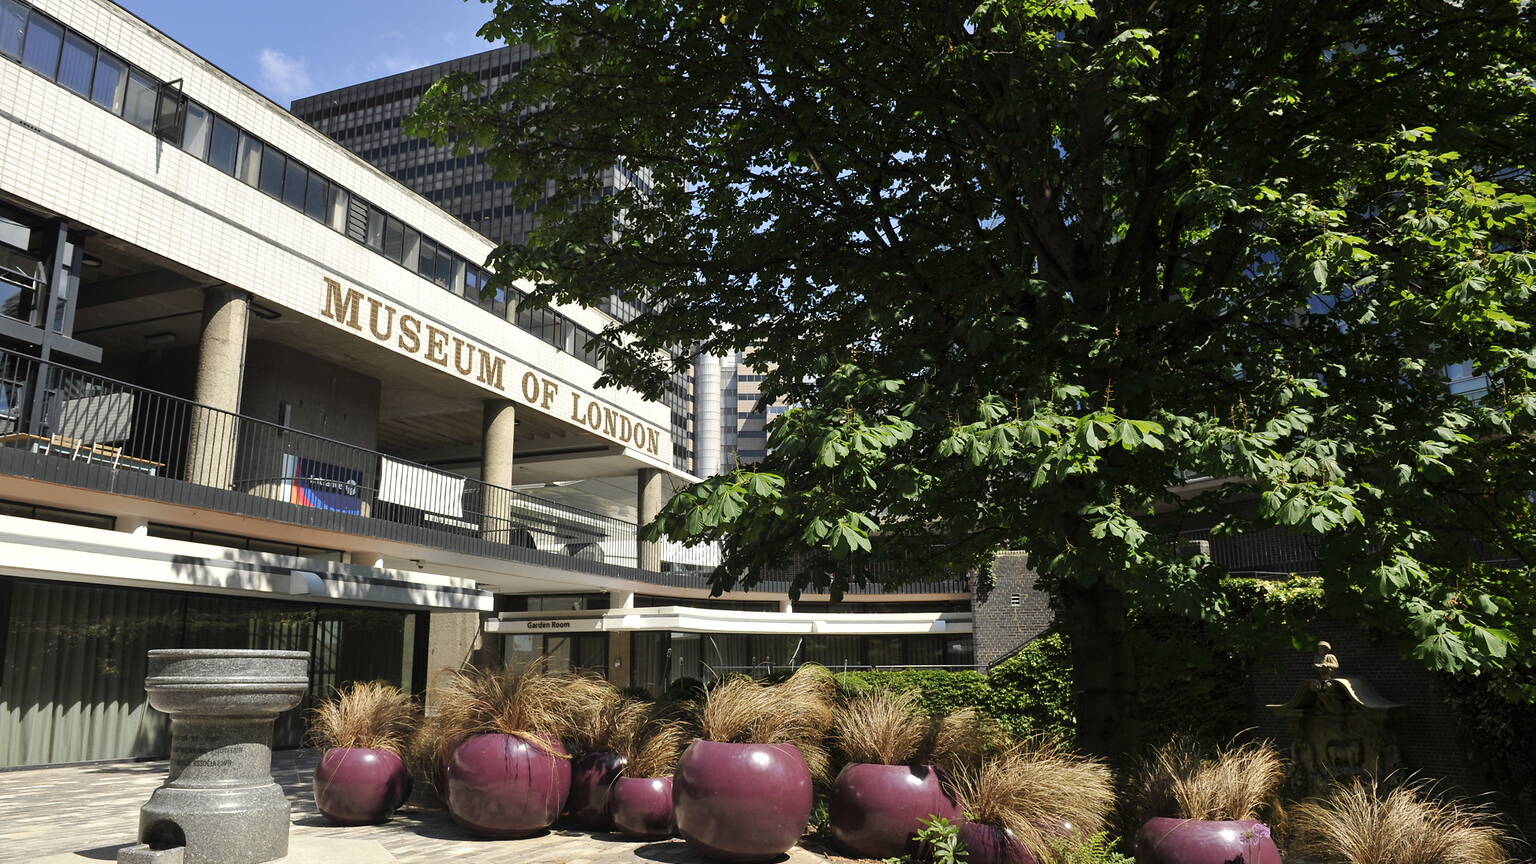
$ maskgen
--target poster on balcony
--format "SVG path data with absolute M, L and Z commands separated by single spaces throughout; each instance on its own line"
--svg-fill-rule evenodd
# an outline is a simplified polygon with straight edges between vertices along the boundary
M 290 484 L 290 501 L 296 505 L 354 514 L 362 514 L 363 472 L 290 454 L 284 454 L 284 473 Z

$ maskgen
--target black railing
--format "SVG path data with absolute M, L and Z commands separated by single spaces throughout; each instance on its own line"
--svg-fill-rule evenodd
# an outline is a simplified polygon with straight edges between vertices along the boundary
M 588 560 L 633 566 L 637 559 L 636 524 L 399 459 L 381 453 L 12 352 L 0 350 L 0 445 L 144 476 L 169 478 L 211 489 L 226 490 L 310 509 L 373 519 L 496 544 L 561 553 Z

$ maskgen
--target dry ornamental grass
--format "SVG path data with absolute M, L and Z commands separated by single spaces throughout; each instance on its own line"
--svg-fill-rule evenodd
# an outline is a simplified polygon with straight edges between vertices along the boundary
M 1510 860 L 1507 853 L 1507 837 L 1483 809 L 1456 802 L 1436 800 L 1424 784 L 1410 784 L 1385 790 L 1375 781 L 1354 781 L 1336 788 L 1327 799 L 1299 804 L 1290 811 L 1293 825 L 1307 852 L 1350 864 L 1502 864 Z
M 823 742 L 834 720 L 836 685 L 829 671 L 820 666 L 805 665 L 780 684 L 770 685 L 744 678 L 730 678 L 706 693 L 700 712 L 699 724 L 702 738 L 725 743 L 783 743 L 793 745 L 800 750 L 818 783 L 829 783 L 830 760 Z
M 518 736 L 552 753 L 547 741 L 573 742 L 573 747 L 588 743 L 599 718 L 609 712 L 617 701 L 612 686 L 594 677 L 565 673 L 549 674 L 541 663 L 535 663 L 519 672 L 503 669 L 474 667 L 454 672 L 447 684 L 436 693 L 439 748 L 437 759 L 447 758 L 447 748 L 468 735 L 480 733 L 500 733 Z
M 839 749 L 849 762 L 892 765 L 941 763 L 951 767 L 976 764 L 1000 743 L 1001 731 L 994 722 L 969 707 L 941 716 L 932 716 L 922 710 L 919 691 L 877 690 L 850 698 L 837 712 L 833 736 Z
M 656 718 L 646 723 L 632 741 L 626 751 L 619 751 L 626 761 L 622 772 L 625 777 L 642 778 L 667 777 L 673 774 L 683 751 L 693 739 L 693 730 L 683 722 Z
M 393 685 L 382 682 L 357 682 L 347 686 L 312 711 L 310 734 L 320 746 L 327 748 L 359 748 L 388 750 L 402 756 L 406 754 L 419 718 L 417 707 L 411 696 Z
M 1104 831 L 1116 801 L 1111 772 L 1102 762 L 1077 755 L 1052 742 L 1038 739 L 1015 745 L 985 760 L 980 767 L 957 772 L 954 789 L 964 808 L 966 819 L 1007 829 L 1038 861 L 1052 860 L 1059 849 Z
M 1208 754 L 1190 740 L 1177 739 L 1153 751 L 1144 763 L 1134 786 L 1141 803 L 1143 820 L 1157 816 L 1201 820 L 1239 820 L 1258 819 L 1261 810 L 1274 802 L 1275 793 L 1284 778 L 1284 760 L 1266 743 L 1231 743 Z

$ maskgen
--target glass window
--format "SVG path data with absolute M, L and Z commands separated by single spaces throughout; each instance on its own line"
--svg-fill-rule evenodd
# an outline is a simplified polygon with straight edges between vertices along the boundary
M 153 80 L 135 70 L 129 72 L 125 96 L 123 115 L 130 122 L 147 131 L 153 130 L 158 91 Z
M 415 229 L 405 226 L 403 233 L 403 255 L 400 262 L 410 270 L 417 271 L 421 236 Z
M 91 91 L 91 98 L 95 103 L 116 113 L 120 113 L 122 109 L 127 71 L 126 64 L 118 58 L 102 50 L 99 55 Z
M 22 61 L 27 67 L 51 79 L 55 78 L 63 35 L 63 26 L 33 11 L 29 19 Z
M 287 159 L 280 153 L 271 149 L 266 149 L 263 155 L 260 176 L 259 188 L 264 192 L 276 198 L 282 198 L 283 182 Z
M 404 235 L 402 223 L 391 217 L 387 219 L 385 229 L 383 251 L 386 256 L 398 262 L 402 260 L 402 256 L 404 244 Z
M 214 116 L 207 159 L 210 163 L 223 172 L 234 175 L 237 163 L 237 148 L 239 137 L 238 129 L 220 117 Z
M 453 293 L 463 295 L 465 287 L 466 262 L 457 256 L 453 256 L 451 262 L 451 271 L 448 287 Z
M 435 243 L 427 238 L 422 238 L 419 262 L 419 272 L 425 279 L 434 280 L 436 276 L 437 258 L 437 248 Z
M 305 213 L 317 221 L 325 222 L 327 215 L 327 202 L 329 187 L 328 181 L 316 174 L 311 174 L 308 183 L 305 199 Z
M 97 51 L 96 46 L 75 33 L 69 32 L 65 38 L 58 78 L 60 84 L 79 95 L 86 96 L 90 92 Z
M 260 141 L 243 132 L 240 135 L 237 176 L 244 182 L 253 187 L 257 186 L 262 162 L 263 146 Z
M 190 154 L 200 159 L 208 159 L 208 154 L 211 122 L 208 110 L 194 102 L 189 102 L 186 107 L 186 117 L 182 143 L 182 148 Z
M 178 144 L 182 141 L 185 115 L 184 109 L 188 101 L 178 88 L 162 84 L 158 89 L 158 93 L 154 134 L 167 141 Z
M 344 189 L 333 184 L 330 188 L 330 209 L 329 224 L 332 229 L 339 231 L 344 231 L 346 227 L 346 221 L 349 208 L 349 193 Z
M 27 12 L 27 8 L 14 0 L 0 0 L 0 53 L 13 58 L 18 58 L 21 52 Z
M 306 199 L 306 184 L 307 168 L 300 163 L 290 158 L 286 162 L 286 178 L 283 193 L 283 198 L 286 203 L 297 209 L 304 209 Z
M 366 244 L 372 248 L 380 251 L 384 250 L 386 232 L 385 228 L 386 218 L 382 212 L 370 206 L 368 216 Z

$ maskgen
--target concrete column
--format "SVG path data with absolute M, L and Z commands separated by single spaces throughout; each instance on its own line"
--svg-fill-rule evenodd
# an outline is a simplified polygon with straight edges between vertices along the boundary
M 613 591 L 609 593 L 609 609 L 635 609 L 635 591 Z
M 629 687 L 632 682 L 632 633 L 614 631 L 609 633 L 608 648 L 607 681 L 619 687 Z
M 642 468 L 637 471 L 638 497 L 637 495 L 638 525 L 643 527 L 656 519 L 662 509 L 665 499 L 663 490 L 664 478 L 663 472 L 658 469 Z M 661 571 L 661 548 L 659 543 L 641 541 L 637 541 L 638 569 L 656 572 Z
M 696 377 L 695 458 L 694 473 L 701 477 L 709 477 L 721 473 L 723 413 L 722 408 L 721 364 L 718 356 L 705 354 L 698 357 L 696 363 Z
M 223 284 L 205 287 L 202 326 L 200 338 L 194 401 L 217 411 L 198 407 L 193 409 L 190 421 L 186 480 L 227 490 L 234 482 L 239 423 L 231 414 L 239 411 L 249 323 L 249 296 L 243 291 Z
M 348 550 L 346 554 L 348 563 L 356 565 L 379 569 L 384 568 L 384 555 L 376 550 Z
M 114 529 L 119 532 L 128 533 L 138 536 L 147 536 L 149 521 L 147 517 L 132 515 L 120 516 L 115 518 Z
M 482 632 L 483 618 L 479 612 L 430 613 L 427 654 L 427 712 L 436 713 L 435 694 L 445 683 L 450 673 L 472 665 L 484 665 L 497 662 L 500 658 L 490 656 L 490 645 Z
M 779 611 L 783 613 L 791 613 L 794 611 L 793 607 L 793 603 L 787 596 L 786 598 L 779 600 Z
M 518 538 L 511 537 L 512 495 L 500 490 L 509 488 L 513 481 L 516 405 L 508 400 L 487 400 L 483 403 L 482 472 L 481 476 L 484 483 L 501 488 L 486 490 L 482 523 L 483 537 L 500 542 L 512 542 Z

